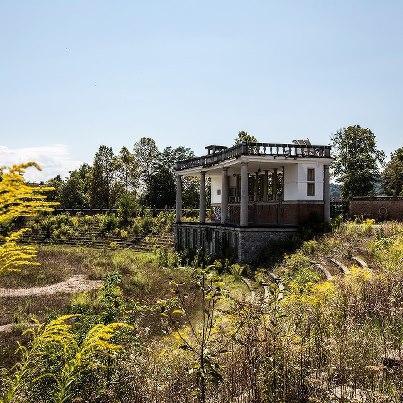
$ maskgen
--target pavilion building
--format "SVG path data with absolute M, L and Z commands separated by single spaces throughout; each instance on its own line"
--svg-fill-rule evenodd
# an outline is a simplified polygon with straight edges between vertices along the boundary
M 201 250 L 213 256 L 230 255 L 235 261 L 253 263 L 272 240 L 279 241 L 289 238 L 302 226 L 330 222 L 329 165 L 332 161 L 329 146 L 310 144 L 309 140 L 299 140 L 289 144 L 259 143 L 242 143 L 229 148 L 216 145 L 207 146 L 207 155 L 177 162 L 176 167 L 176 210 L 175 243 L 178 250 Z M 194 222 L 182 219 L 182 179 L 189 176 L 200 178 L 200 191 L 199 218 Z M 210 185 L 210 201 L 206 197 L 206 184 Z

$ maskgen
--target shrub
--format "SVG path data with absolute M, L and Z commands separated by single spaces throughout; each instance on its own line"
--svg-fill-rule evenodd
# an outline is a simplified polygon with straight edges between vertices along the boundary
M 115 230 L 118 226 L 119 225 L 119 221 L 116 215 L 114 214 L 108 214 L 103 216 L 102 215 L 101 224 L 101 233 L 106 234 L 106 233 L 110 233 Z
M 129 193 L 125 193 L 118 199 L 117 204 L 117 216 L 121 225 L 127 226 L 136 215 L 139 209 L 138 203 L 136 198 L 133 194 Z
M 314 240 L 308 240 L 310 241 L 305 241 L 302 245 L 301 249 L 303 253 L 308 254 L 313 254 L 317 248 L 318 246 L 318 242 Z
M 156 251 L 158 265 L 162 267 L 169 268 L 173 268 L 178 267 L 181 261 L 181 257 L 179 253 L 168 248 L 161 248 Z

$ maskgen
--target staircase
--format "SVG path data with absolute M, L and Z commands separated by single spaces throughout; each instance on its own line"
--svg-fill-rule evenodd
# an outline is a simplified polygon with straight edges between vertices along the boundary
M 38 233 L 26 233 L 21 239 L 21 243 L 48 244 L 53 244 L 77 246 L 83 246 L 95 248 L 129 248 L 140 251 L 151 251 L 160 248 L 172 248 L 174 243 L 172 234 L 165 234 L 142 236 L 136 236 L 124 238 L 111 234 L 103 234 L 98 226 L 93 226 L 90 230 L 84 233 L 77 233 L 72 236 L 60 237 L 60 239 L 51 239 L 42 231 Z

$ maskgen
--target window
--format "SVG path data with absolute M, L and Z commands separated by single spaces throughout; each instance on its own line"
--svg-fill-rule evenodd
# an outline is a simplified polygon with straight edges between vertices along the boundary
M 221 195 L 221 189 L 217 189 L 217 195 Z
M 307 196 L 315 196 L 315 169 L 313 168 L 308 168 L 307 171 Z
M 312 183 L 308 182 L 307 185 L 307 196 L 315 196 L 315 183 Z
M 310 182 L 314 182 L 315 180 L 315 169 L 313 168 L 308 168 L 307 171 L 307 181 Z

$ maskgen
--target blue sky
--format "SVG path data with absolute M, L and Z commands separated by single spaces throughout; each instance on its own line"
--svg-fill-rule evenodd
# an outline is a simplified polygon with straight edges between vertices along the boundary
M 112 145 L 116 151 L 123 145 L 131 146 L 141 136 L 151 136 L 161 145 L 186 145 L 201 153 L 205 145 L 214 143 L 230 145 L 238 130 L 248 130 L 260 140 L 287 142 L 295 138 L 310 138 L 313 143 L 327 144 L 331 134 L 341 127 L 357 123 L 372 129 L 378 137 L 379 146 L 388 153 L 403 144 L 403 1 L 169 1 L 57 1 L 0 1 L 0 164 L 33 156 L 45 165 L 45 176 L 70 169 L 82 161 L 89 161 L 100 144 Z

